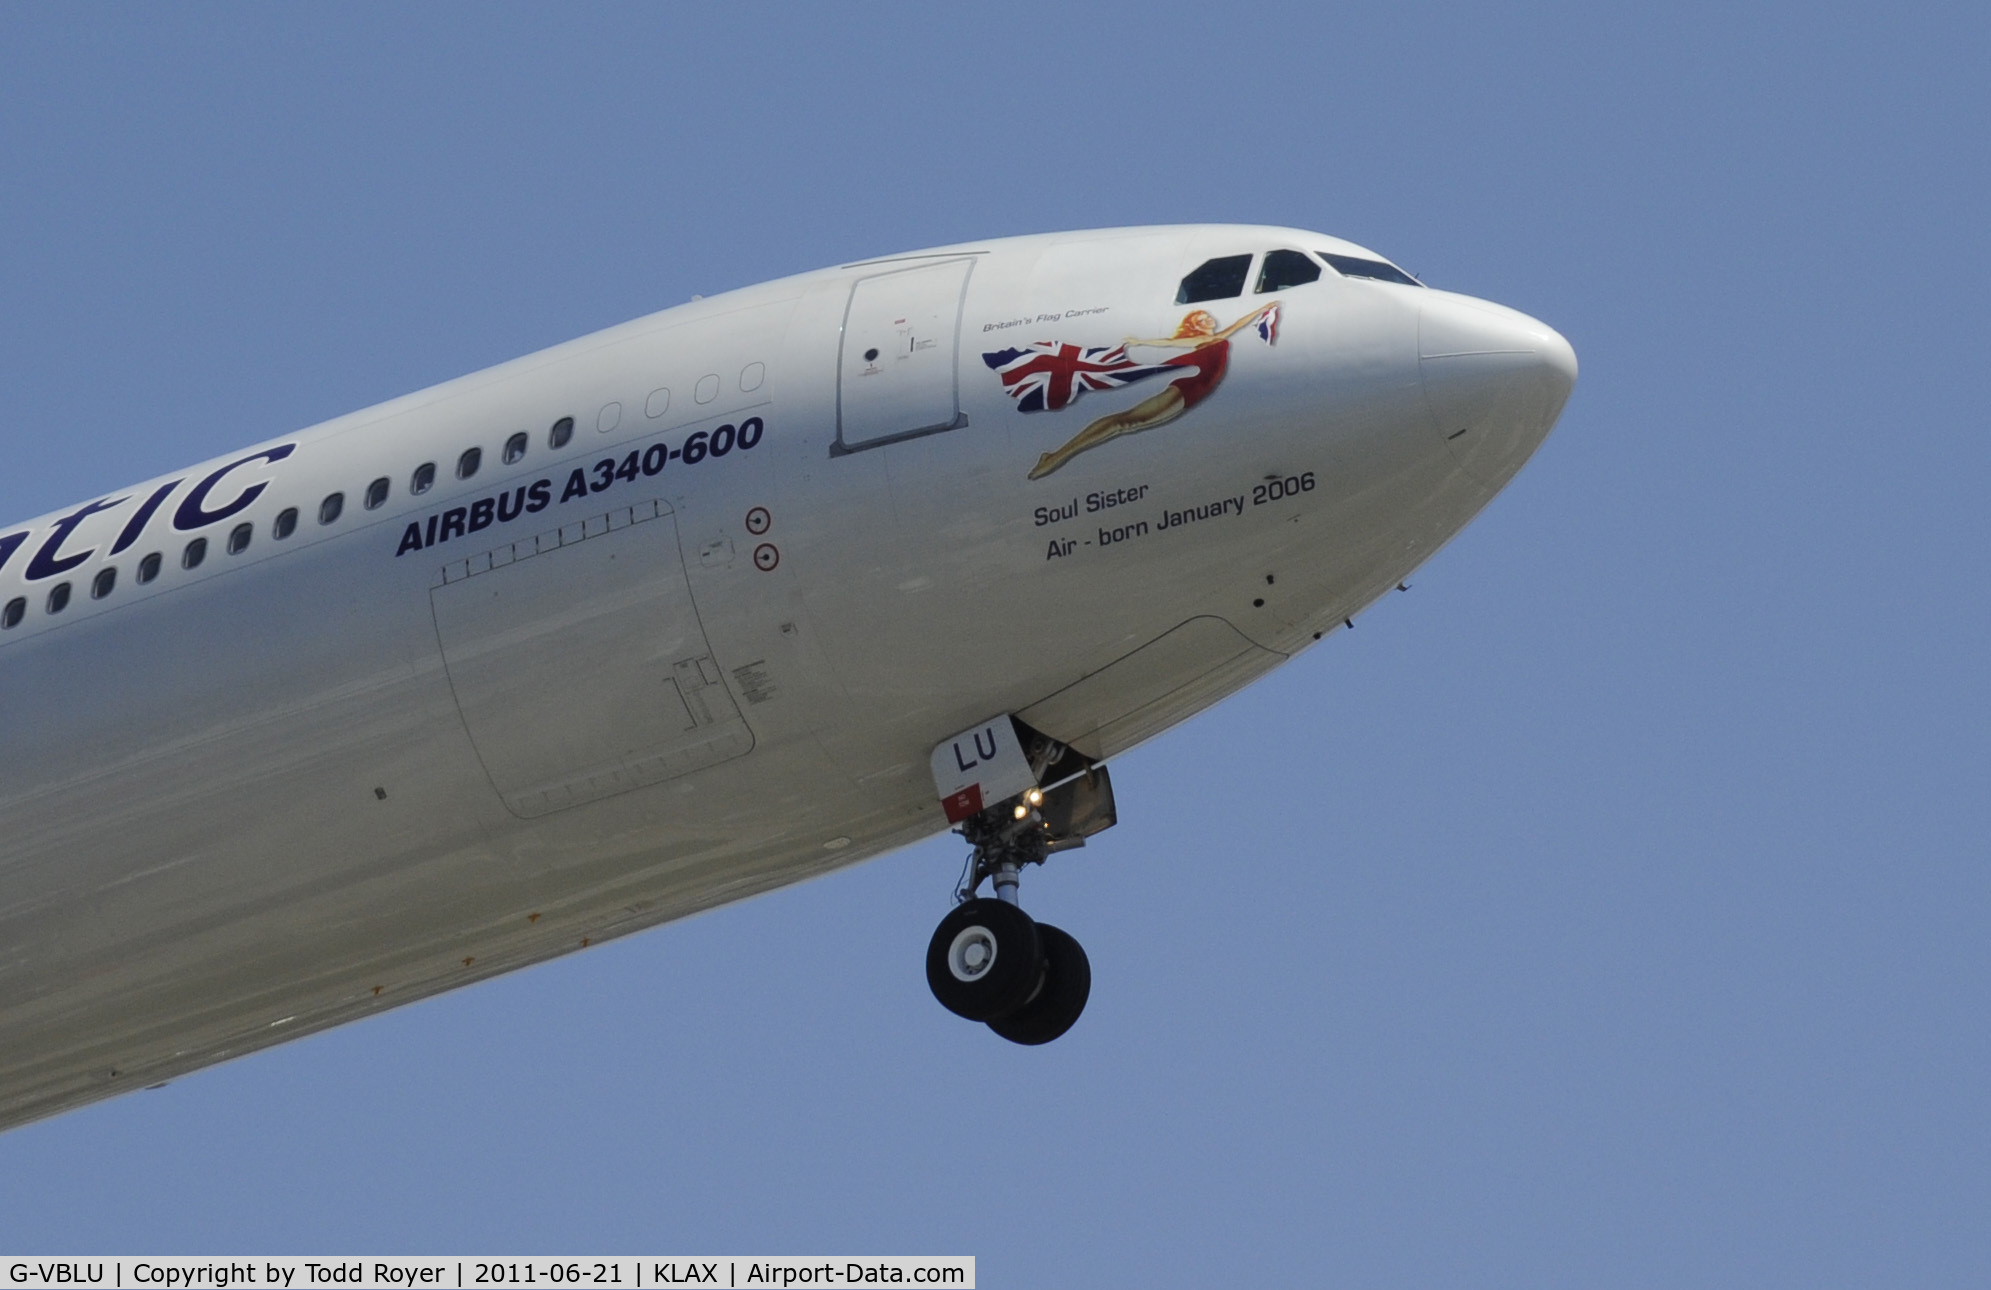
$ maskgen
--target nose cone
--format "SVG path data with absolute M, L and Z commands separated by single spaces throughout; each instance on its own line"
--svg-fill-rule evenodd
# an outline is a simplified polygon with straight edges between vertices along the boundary
M 1420 370 L 1426 403 L 1440 433 L 1464 470 L 1492 488 L 1500 488 L 1516 473 L 1553 427 L 1575 383 L 1578 363 L 1568 342 L 1552 328 L 1520 312 L 1474 298 L 1433 291 L 1422 302 L 1419 333 Z

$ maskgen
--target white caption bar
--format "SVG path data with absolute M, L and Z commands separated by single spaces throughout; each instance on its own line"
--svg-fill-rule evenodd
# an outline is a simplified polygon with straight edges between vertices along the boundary
M 421 1290 L 427 1286 L 443 1290 L 609 1288 L 620 1290 L 673 1290 L 678 1287 L 768 1288 L 878 1286 L 976 1287 L 973 1256 L 682 1256 L 522 1258 L 480 1257 L 139 1257 L 41 1258 L 0 1256 L 0 1290 L 234 1290 L 238 1287 L 272 1287 L 276 1290 Z

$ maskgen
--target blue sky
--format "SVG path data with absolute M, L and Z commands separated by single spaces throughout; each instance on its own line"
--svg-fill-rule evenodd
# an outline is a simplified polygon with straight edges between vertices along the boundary
M 1115 224 L 1223 220 L 1301 224 L 1364 242 L 1438 284 L 1526 309 L 1572 339 L 1584 373 L 1560 428 L 1520 478 L 1401 594 L 1293 665 L 1114 765 L 1123 824 L 1030 883 L 1030 906 L 1086 942 L 1096 987 L 1080 1027 L 1047 1050 L 1013 1050 L 933 1004 L 919 962 L 961 858 L 951 839 L 0 1136 L 0 1249 L 70 1252 L 972 1252 L 987 1286 L 1266 1284 L 1580 1286 L 1961 1284 L 1991 1277 L 1991 1023 L 1985 363 L 1988 19 L 1974 6 L 1144 6 L 5 7 L 0 25 L 0 513 L 17 519 L 689 298 L 862 256 L 993 235 Z

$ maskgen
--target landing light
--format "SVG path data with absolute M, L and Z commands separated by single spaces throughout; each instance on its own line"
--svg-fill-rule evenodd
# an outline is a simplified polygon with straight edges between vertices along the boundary
M 1043 800 L 1044 796 L 1041 790 L 1037 788 L 1030 788 L 1024 795 L 1026 801 L 1033 807 L 1041 804 Z

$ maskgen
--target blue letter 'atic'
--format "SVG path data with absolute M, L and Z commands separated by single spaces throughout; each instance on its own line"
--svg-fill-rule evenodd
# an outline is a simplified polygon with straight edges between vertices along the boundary
M 24 575 L 27 580 L 39 580 L 60 574 L 82 563 L 95 553 L 95 547 L 74 555 L 58 558 L 57 554 L 62 544 L 83 520 L 94 514 L 113 509 L 129 498 L 119 497 L 91 503 L 57 521 L 48 536 L 27 567 Z
M 296 444 L 287 444 L 242 458 L 215 471 L 194 487 L 176 510 L 173 528 L 182 531 L 189 531 L 227 519 L 247 508 L 265 491 L 268 482 L 260 482 L 250 487 L 235 500 L 216 510 L 208 511 L 205 506 L 208 495 L 223 478 L 239 467 L 258 461 L 277 462 L 293 454 Z

